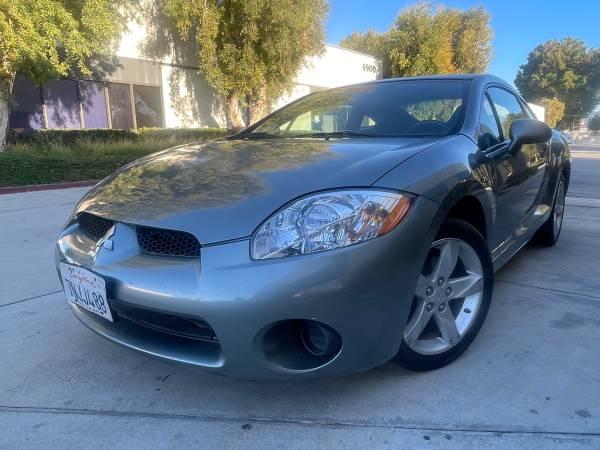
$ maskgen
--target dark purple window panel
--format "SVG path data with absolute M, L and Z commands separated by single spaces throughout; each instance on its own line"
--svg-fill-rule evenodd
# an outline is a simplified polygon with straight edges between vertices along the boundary
M 80 115 L 79 104 L 76 81 L 72 80 L 56 80 L 50 82 L 43 87 L 43 92 L 48 122 L 48 128 L 65 128 L 76 129 L 80 128 Z
M 131 100 L 129 86 L 125 84 L 109 83 L 108 86 L 110 105 L 112 124 L 112 129 L 129 129 L 133 128 L 133 121 Z
M 28 130 L 35 129 L 39 129 L 43 127 L 41 96 L 41 91 L 39 87 L 35 85 L 29 78 L 22 76 L 17 76 L 15 82 L 13 89 L 13 96 L 14 102 L 11 106 L 11 110 L 9 120 L 9 126 L 13 129 L 24 129 Z
M 92 81 L 79 81 L 80 95 L 83 110 L 84 126 L 86 128 L 108 128 L 108 119 L 106 105 L 106 101 L 104 93 L 104 85 L 102 82 Z

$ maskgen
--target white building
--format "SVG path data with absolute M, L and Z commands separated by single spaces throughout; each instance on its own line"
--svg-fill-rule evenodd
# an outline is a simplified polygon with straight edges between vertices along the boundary
M 298 73 L 294 86 L 291 91 L 276 102 L 275 107 L 280 107 L 300 97 L 319 90 L 369 81 L 381 78 L 381 62 L 372 56 L 328 44 L 321 56 L 310 58 L 303 69 Z
M 528 103 L 529 106 L 535 115 L 537 119 L 541 121 L 545 121 L 545 108 L 541 106 L 532 103 Z
M 225 127 L 226 123 L 221 99 L 199 74 L 193 51 L 175 38 L 164 33 L 155 33 L 161 17 L 152 17 L 152 8 L 147 8 L 144 18 L 130 23 L 118 46 L 118 66 L 105 75 L 87 80 L 56 80 L 41 88 L 34 86 L 26 79 L 18 77 L 14 89 L 15 103 L 11 113 L 11 127 L 18 130 L 42 128 L 129 128 L 152 127 Z M 374 57 L 327 44 L 323 54 L 309 59 L 300 71 L 290 92 L 277 102 L 275 106 L 281 106 L 299 97 L 318 90 L 377 79 L 381 76 L 380 62 Z

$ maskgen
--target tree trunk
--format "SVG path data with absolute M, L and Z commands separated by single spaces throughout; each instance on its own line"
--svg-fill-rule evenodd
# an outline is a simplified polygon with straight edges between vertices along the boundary
M 264 117 L 267 113 L 268 106 L 267 95 L 266 87 L 263 86 L 255 93 L 250 97 L 249 108 L 249 120 L 250 124 L 255 123 Z
M 234 95 L 229 95 L 226 99 L 226 106 L 225 110 L 227 123 L 228 128 L 236 130 L 241 129 L 245 127 L 245 125 L 240 108 L 238 96 Z
M 12 93 L 12 89 L 14 81 L 14 75 L 8 79 L 0 80 L 0 152 L 3 152 L 6 148 L 6 141 L 8 132 L 9 118 L 9 103 Z

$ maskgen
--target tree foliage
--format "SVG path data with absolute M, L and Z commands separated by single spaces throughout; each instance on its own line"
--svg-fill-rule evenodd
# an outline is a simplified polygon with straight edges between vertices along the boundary
M 166 15 L 171 18 L 182 39 L 195 39 L 198 50 L 198 64 L 203 75 L 213 87 L 227 98 L 228 123 L 234 128 L 242 126 L 243 122 L 239 113 L 239 101 L 249 97 L 257 108 L 261 102 L 265 106 L 288 87 L 308 56 L 322 52 L 324 35 L 323 23 L 327 10 L 326 0 L 225 0 L 217 2 L 202 0 L 164 0 L 163 4 Z
M 594 115 L 589 121 L 588 126 L 589 130 L 594 131 L 600 131 L 600 115 Z
M 564 116 L 565 109 L 565 105 L 562 101 L 557 98 L 550 99 L 541 99 L 536 102 L 545 108 L 545 121 L 550 127 L 555 128 Z
M 515 81 L 516 86 L 524 97 L 534 100 L 545 98 L 557 98 L 565 104 L 565 117 L 563 121 L 576 121 L 588 115 L 600 102 L 600 52 L 596 49 L 586 47 L 582 41 L 572 38 L 566 38 L 562 40 L 551 40 L 535 48 L 528 56 L 527 63 L 521 66 Z
M 124 2 L 103 0 L 0 0 L 0 76 L 3 80 L 10 79 L 16 72 L 29 74 L 35 81 L 42 82 L 53 77 L 66 76 L 75 71 L 89 75 L 91 71 L 88 64 L 93 55 L 111 53 L 125 24 L 123 10 Z
M 354 33 L 343 40 L 340 44 L 344 47 L 372 54 L 384 62 L 384 76 L 413 76 L 444 73 L 480 73 L 486 70 L 491 60 L 492 52 L 491 45 L 492 31 L 490 25 L 490 17 L 484 8 L 472 8 L 465 11 L 442 7 L 433 7 L 431 3 L 421 2 L 402 11 L 391 28 L 382 34 L 371 30 L 365 33 Z
M 12 91 L 12 86 L 17 73 L 27 74 L 35 81 L 40 83 L 55 77 L 66 76 L 74 73 L 88 75 L 92 72 L 91 64 L 97 55 L 106 55 L 111 53 L 125 24 L 126 1 L 100 0 L 0 0 L 0 150 L 4 148 L 6 132 L 8 124 L 8 104 Z

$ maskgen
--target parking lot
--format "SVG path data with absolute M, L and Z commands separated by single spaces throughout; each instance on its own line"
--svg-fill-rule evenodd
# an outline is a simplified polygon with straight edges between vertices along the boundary
M 488 319 L 476 341 L 461 359 L 444 369 L 427 373 L 409 373 L 393 363 L 350 377 L 298 383 L 273 383 L 238 381 L 156 361 L 117 346 L 87 330 L 70 312 L 62 294 L 53 263 L 53 242 L 74 203 L 87 188 L 0 195 L 0 425 L 0 448 L 43 447 L 95 448 L 105 446 L 128 448 L 328 448 L 496 447 L 509 448 L 600 447 L 600 148 L 574 147 L 573 169 L 563 233 L 557 246 L 551 249 L 528 246 L 497 274 L 495 294 Z

